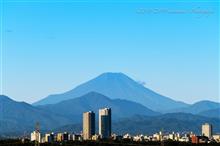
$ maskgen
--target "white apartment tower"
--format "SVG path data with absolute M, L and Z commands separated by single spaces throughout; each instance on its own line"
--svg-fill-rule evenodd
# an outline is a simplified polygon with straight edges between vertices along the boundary
M 210 138 L 212 137 L 212 125 L 207 123 L 206 123 L 202 125 L 202 135 L 207 137 Z
M 100 109 L 99 112 L 99 133 L 101 136 L 101 138 L 110 138 L 111 134 L 111 108 L 103 108 L 105 109 Z

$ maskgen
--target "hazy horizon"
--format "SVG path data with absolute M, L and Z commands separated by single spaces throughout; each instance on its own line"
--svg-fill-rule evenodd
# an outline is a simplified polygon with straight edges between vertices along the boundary
M 1 73 L 2 77 L 2 89 L 1 93 L 13 98 L 14 100 L 32 103 L 51 94 L 61 93 L 69 90 L 105 72 L 122 72 L 138 82 L 143 82 L 146 87 L 158 93 L 176 100 L 191 103 L 202 100 L 209 100 L 219 102 L 219 11 L 218 2 L 209 2 L 205 1 L 195 2 L 191 0 L 187 2 L 178 2 L 174 0 L 171 2 L 136 2 L 132 1 L 128 2 L 99 2 L 95 1 L 87 2 L 65 1 L 67 2 L 37 1 L 27 1 L 19 2 L 6 0 L 0 4 L 3 9 L 1 10 L 2 21 L 2 69 Z
M 19 100 L 21 101 L 28 102 L 26 103 L 33 104 L 35 102 L 45 98 L 46 97 L 50 95 L 59 94 L 61 94 L 73 89 L 78 86 L 78 85 L 77 85 L 73 87 L 60 92 L 51 93 L 46 96 L 40 98 L 35 101 L 31 102 L 23 101 L 25 100 Z M 172 97 L 170 97 L 153 89 L 149 88 L 146 86 L 146 82 L 145 81 L 135 80 L 134 78 L 134 82 L 135 81 L 144 86 L 144 87 L 156 92 L 156 93 L 160 94 L 164 96 L 166 96 L 177 101 L 181 101 L 181 100 L 176 99 Z M 196 102 L 202 101 L 203 100 L 207 100 L 220 103 L 220 102 L 218 99 L 217 101 L 208 99 L 199 99 L 198 101 L 190 102 L 182 101 L 183 102 L 190 104 L 192 104 Z M 104 73 L 98 75 L 93 78 L 92 79 L 93 79 L 99 76 L 100 75 L 104 74 L 105 73 L 121 73 L 123 72 L 104 72 Z M 84 83 L 90 80 L 91 80 L 90 78 L 89 80 L 81 82 L 79 85 L 83 84 Z M 16 100 L 15 98 L 8 96 L 14 100 Z M 123 73 L 124 74 L 126 75 L 128 74 Z M 4 95 L 7 96 L 9 95 Z

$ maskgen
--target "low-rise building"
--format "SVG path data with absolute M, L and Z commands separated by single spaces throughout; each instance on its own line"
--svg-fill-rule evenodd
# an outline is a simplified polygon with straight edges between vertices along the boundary
M 46 133 L 45 136 L 45 142 L 49 142 L 48 143 L 54 142 L 55 139 L 54 136 L 55 138 L 54 133 Z
M 195 144 L 204 143 L 208 143 L 209 140 L 208 137 L 204 136 L 197 136 L 195 135 L 191 137 L 191 143 Z
M 141 142 L 144 141 L 144 135 L 137 135 L 133 137 L 133 141 L 137 141 Z
M 41 143 L 41 135 L 39 131 L 33 131 L 31 134 L 31 141 L 36 141 L 40 143 Z
M 175 133 L 174 132 L 171 134 L 169 134 L 169 139 L 171 140 L 175 140 Z
M 123 136 L 114 134 L 112 136 L 113 141 L 114 140 L 119 141 L 123 139 Z
M 83 137 L 82 139 L 82 135 L 78 134 L 73 134 L 72 137 L 73 141 L 82 141 Z
M 212 136 L 214 140 L 218 143 L 220 143 L 220 134 L 215 134 Z
M 127 135 L 126 133 L 123 137 L 123 139 L 132 139 L 132 136 L 131 135 L 127 133 Z
M 97 134 L 96 134 L 92 136 L 92 140 L 95 141 L 102 139 L 101 138 L 101 136 Z
M 62 135 L 64 134 L 60 133 L 57 133 L 56 140 L 56 141 L 61 142 L 62 140 Z

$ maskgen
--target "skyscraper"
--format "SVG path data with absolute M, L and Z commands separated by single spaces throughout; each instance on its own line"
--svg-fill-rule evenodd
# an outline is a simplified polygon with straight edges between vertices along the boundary
M 111 135 L 111 108 L 103 108 L 105 109 L 100 109 L 99 112 L 99 133 L 101 136 L 101 138 L 109 138 Z
M 91 140 L 93 134 L 94 136 L 95 132 L 95 113 L 91 111 L 83 113 L 83 139 L 86 140 Z
M 212 137 L 212 125 L 207 123 L 206 123 L 202 125 L 202 135 L 207 137 L 210 138 Z

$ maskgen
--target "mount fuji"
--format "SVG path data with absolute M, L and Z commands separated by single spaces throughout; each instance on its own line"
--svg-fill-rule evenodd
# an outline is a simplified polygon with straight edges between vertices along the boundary
M 177 101 L 176 101 L 168 97 L 159 94 L 149 89 L 137 82 L 132 79 L 126 75 L 122 73 L 103 73 L 97 77 L 80 85 L 73 89 L 64 93 L 59 94 L 51 95 L 33 104 L 34 105 L 39 105 L 54 104 L 62 101 L 79 97 L 84 95 L 90 92 L 96 92 L 106 96 L 110 98 L 111 99 L 123 99 L 139 103 L 155 111 L 161 112 L 179 108 L 183 108 L 188 106 L 189 105 L 183 102 Z

